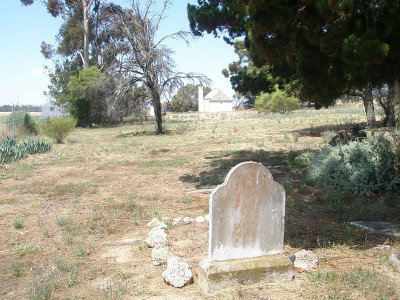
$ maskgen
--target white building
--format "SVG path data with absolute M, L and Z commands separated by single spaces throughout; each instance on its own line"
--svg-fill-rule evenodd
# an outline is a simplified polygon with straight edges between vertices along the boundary
M 198 95 L 198 106 L 199 112 L 228 112 L 233 110 L 233 100 L 226 96 L 222 91 L 218 89 L 214 89 L 203 98 L 203 88 L 199 86 Z
M 49 118 L 56 117 L 65 117 L 69 116 L 69 114 L 64 107 L 62 107 L 55 105 L 51 103 L 47 103 L 43 105 L 42 106 L 42 117 L 51 117 Z

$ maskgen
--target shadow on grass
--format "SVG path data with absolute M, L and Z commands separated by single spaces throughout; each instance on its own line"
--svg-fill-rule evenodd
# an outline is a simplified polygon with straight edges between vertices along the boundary
M 282 184 L 282 181 L 287 174 L 291 170 L 292 164 L 292 160 L 304 151 L 278 152 L 269 152 L 262 150 L 241 150 L 219 155 L 206 157 L 209 161 L 208 165 L 210 170 L 203 171 L 198 174 L 186 174 L 178 178 L 183 182 L 194 183 L 197 189 L 206 188 L 212 188 L 222 183 L 230 169 L 241 162 L 250 161 L 260 162 L 270 170 L 274 178 L 274 180 Z
M 343 130 L 348 130 L 354 126 L 358 126 L 363 129 L 367 127 L 365 122 L 360 122 L 362 123 L 354 123 L 339 125 L 329 125 L 319 126 L 301 129 L 302 130 L 295 130 L 292 132 L 297 132 L 300 136 L 319 137 L 321 137 L 324 132 L 330 131 L 337 132 Z

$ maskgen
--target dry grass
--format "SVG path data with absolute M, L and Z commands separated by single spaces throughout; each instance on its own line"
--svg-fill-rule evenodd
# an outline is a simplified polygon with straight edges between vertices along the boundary
M 262 162 L 270 169 L 277 181 L 283 184 L 288 192 L 285 240 L 285 252 L 289 255 L 302 248 L 312 248 L 320 258 L 319 270 L 311 274 L 297 273 L 293 281 L 286 283 L 270 283 L 230 290 L 209 299 L 304 299 L 327 298 L 374 299 L 379 297 L 395 299 L 399 297 L 399 272 L 386 264 L 387 253 L 375 250 L 375 246 L 383 244 L 387 239 L 349 226 L 321 200 L 325 194 L 305 184 L 303 170 L 293 168 L 291 162 L 295 156 L 305 150 L 316 150 L 325 145 L 322 134 L 342 127 L 347 124 L 364 122 L 362 106 L 350 105 L 321 111 L 305 110 L 286 115 L 236 116 L 234 120 L 227 115 L 224 120 L 210 119 L 169 120 L 166 124 L 167 134 L 155 136 L 153 124 L 133 125 L 102 129 L 80 129 L 68 137 L 65 144 L 55 145 L 52 151 L 46 154 L 31 156 L 16 164 L 0 165 L 0 299 L 44 299 L 49 296 L 58 299 L 203 299 L 195 283 L 182 289 L 175 289 L 163 283 L 161 276 L 164 267 L 152 266 L 149 249 L 142 245 L 149 231 L 145 224 L 154 217 L 200 216 L 208 212 L 208 195 L 186 193 L 195 189 L 213 187 L 222 182 L 230 168 L 239 162 L 249 160 Z M 194 274 L 200 261 L 207 253 L 207 227 L 204 223 L 169 228 L 169 239 L 174 253 L 193 266 Z M 23 228 L 15 229 L 13 223 L 15 219 L 23 219 Z M 15 249 L 22 249 L 20 256 Z

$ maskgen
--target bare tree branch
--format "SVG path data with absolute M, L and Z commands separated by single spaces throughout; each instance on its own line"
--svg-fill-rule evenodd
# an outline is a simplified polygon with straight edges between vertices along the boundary
M 156 36 L 161 23 L 164 19 L 166 10 L 170 7 L 171 0 L 164 0 L 161 10 L 158 12 L 153 12 L 153 7 L 157 1 L 153 0 L 147 0 L 143 8 L 141 6 L 139 0 L 131 0 L 131 8 L 123 11 L 115 16 L 115 29 L 124 41 L 124 46 L 123 59 L 117 68 L 119 72 L 123 72 L 125 76 L 130 77 L 129 83 L 132 84 L 142 83 L 146 88 L 153 104 L 157 125 L 157 133 L 162 133 L 161 98 L 184 85 L 187 80 L 193 82 L 197 81 L 207 85 L 211 81 L 203 75 L 195 73 L 186 73 L 175 71 L 175 63 L 172 57 L 173 51 L 163 44 L 169 38 L 184 40 L 187 44 L 190 32 L 180 31 L 163 36 L 155 43 Z

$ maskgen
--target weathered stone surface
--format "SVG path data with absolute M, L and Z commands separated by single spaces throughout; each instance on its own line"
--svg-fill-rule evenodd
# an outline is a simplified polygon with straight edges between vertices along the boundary
M 318 258 L 316 254 L 311 251 L 309 251 L 304 249 L 302 250 L 297 252 L 289 258 L 293 263 L 295 268 L 307 271 L 311 271 L 312 269 L 318 265 Z
M 209 261 L 221 261 L 233 259 L 248 258 L 269 255 L 279 254 L 283 252 L 284 219 L 285 213 L 285 192 L 282 186 L 274 181 L 268 169 L 261 164 L 253 162 L 244 162 L 231 169 L 226 178 L 224 183 L 214 189 L 210 197 L 209 256 Z
M 148 221 L 147 226 L 151 228 L 159 227 L 165 229 L 167 228 L 167 225 L 163 222 L 156 218 L 153 218 L 149 223 Z
M 400 268 L 399 251 L 395 249 L 393 249 L 389 257 L 389 263 L 395 267 Z
M 196 217 L 195 221 L 198 223 L 202 223 L 206 222 L 206 219 L 202 216 L 198 216 L 200 217 Z
M 154 227 L 156 228 L 151 229 L 145 241 L 149 247 L 153 248 L 154 247 L 164 247 L 168 246 L 168 242 L 167 235 L 164 229 L 159 227 Z
M 400 238 L 400 224 L 398 223 L 394 223 L 375 221 L 353 221 L 355 222 L 350 222 L 350 224 L 373 232 L 385 235 L 392 236 L 397 237 L 395 238 Z
M 211 294 L 227 288 L 242 285 L 248 285 L 260 282 L 264 282 L 282 280 L 291 280 L 293 276 L 292 270 L 293 266 L 288 257 L 282 254 L 265 256 L 243 259 L 238 259 L 222 261 L 218 261 L 210 262 L 207 258 L 200 262 L 200 267 L 198 270 L 198 279 L 197 281 L 202 291 L 206 294 Z
M 181 261 L 180 257 L 175 256 L 168 258 L 167 265 L 167 269 L 161 274 L 167 284 L 169 284 L 174 287 L 180 288 L 194 282 L 193 281 L 193 276 L 191 271 L 189 265 Z
M 164 247 L 154 247 L 151 252 L 152 261 L 154 265 L 158 266 L 159 265 L 166 264 L 169 257 L 172 257 L 173 255 L 168 246 Z
M 195 221 L 194 220 L 192 217 L 184 217 L 182 221 L 183 221 L 184 224 L 189 224 Z
M 178 218 L 174 218 L 172 222 L 173 225 L 179 225 L 183 223 L 183 217 L 176 217 Z

